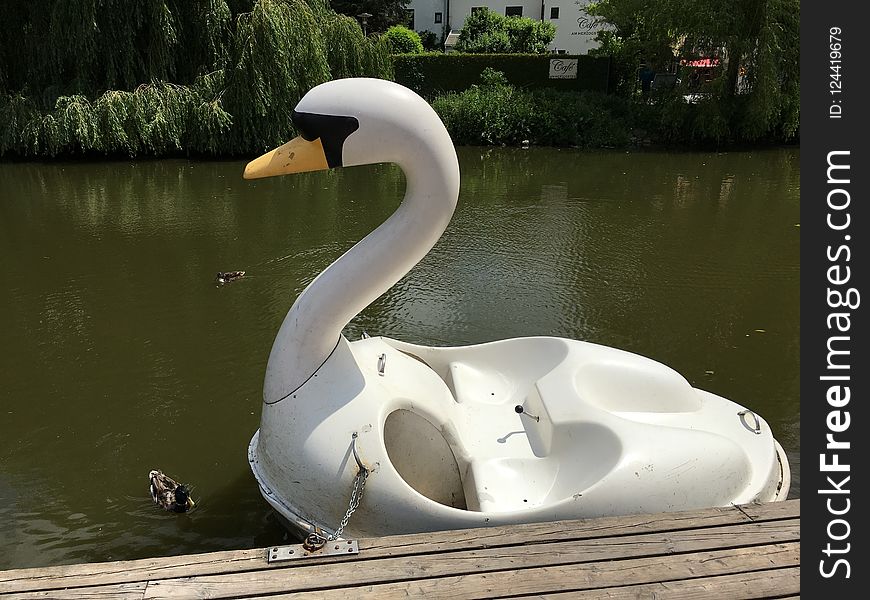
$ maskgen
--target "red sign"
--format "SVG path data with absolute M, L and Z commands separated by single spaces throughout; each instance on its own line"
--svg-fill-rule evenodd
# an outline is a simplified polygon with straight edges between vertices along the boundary
M 684 59 L 680 63 L 685 66 L 696 67 L 706 67 L 704 68 L 718 67 L 720 63 L 719 58 L 701 58 L 703 59 L 691 60 L 688 61 Z

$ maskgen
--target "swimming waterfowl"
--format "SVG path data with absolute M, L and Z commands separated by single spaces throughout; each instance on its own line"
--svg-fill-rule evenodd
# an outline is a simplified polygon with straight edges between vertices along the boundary
M 186 485 L 179 483 L 159 470 L 151 470 L 149 473 L 149 487 L 152 498 L 157 505 L 165 510 L 180 513 L 187 512 L 195 506 L 194 502 L 190 497 L 189 490 Z
M 232 271 L 228 272 L 218 272 L 215 280 L 219 283 L 227 283 L 241 278 L 245 276 L 245 271 Z

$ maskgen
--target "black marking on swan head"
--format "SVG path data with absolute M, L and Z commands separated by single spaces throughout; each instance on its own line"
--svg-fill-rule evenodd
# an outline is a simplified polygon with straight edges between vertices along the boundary
M 301 112 L 294 110 L 291 117 L 295 128 L 301 137 L 309 142 L 320 139 L 329 168 L 342 167 L 342 151 L 345 140 L 359 128 L 359 121 L 353 116 L 338 116 Z

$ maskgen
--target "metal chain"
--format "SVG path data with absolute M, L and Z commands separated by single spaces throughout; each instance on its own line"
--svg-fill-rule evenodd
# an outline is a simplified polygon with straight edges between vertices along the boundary
M 356 439 L 358 435 L 355 431 L 352 436 L 353 442 L 353 454 L 358 466 L 358 471 L 354 479 L 351 495 L 348 508 L 337 529 L 331 534 L 324 536 L 316 531 L 308 535 L 303 545 L 307 550 L 311 551 L 319 549 L 328 542 L 336 540 L 340 538 L 352 515 L 359 506 L 361 502 L 366 481 L 370 471 L 364 465 L 359 457 L 356 447 Z
M 344 530 L 348 523 L 351 516 L 358 507 L 361 501 L 366 481 L 369 473 L 367 468 L 361 467 L 358 472 L 355 478 L 352 492 L 348 508 L 344 517 L 341 521 L 338 527 L 332 535 L 328 536 L 328 541 L 332 541 L 341 537 Z

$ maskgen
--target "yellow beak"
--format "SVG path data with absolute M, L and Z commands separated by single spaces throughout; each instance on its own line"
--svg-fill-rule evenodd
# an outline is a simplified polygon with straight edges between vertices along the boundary
M 261 178 L 280 175 L 328 169 L 328 164 L 322 144 L 319 138 L 309 142 L 300 136 L 265 154 L 248 163 L 245 169 L 243 177 L 247 179 Z

